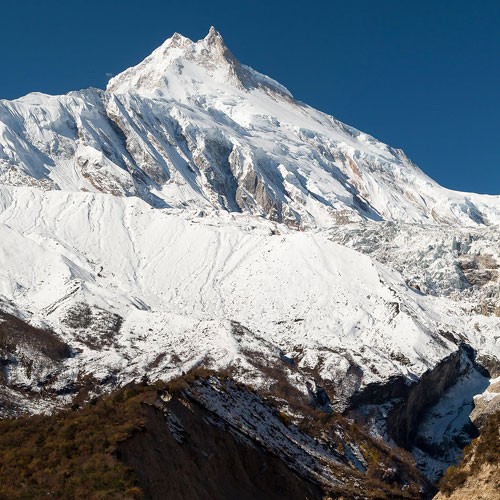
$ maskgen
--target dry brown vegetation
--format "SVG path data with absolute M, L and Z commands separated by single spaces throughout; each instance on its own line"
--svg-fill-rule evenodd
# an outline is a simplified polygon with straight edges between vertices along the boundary
M 51 331 L 34 327 L 10 314 L 0 311 L 0 354 L 4 354 L 15 351 L 18 345 L 22 345 L 29 346 L 46 356 L 50 359 L 56 361 L 69 357 L 71 353 L 68 345 L 63 342 Z
M 140 401 L 156 398 L 155 387 L 135 386 L 125 388 L 112 395 L 106 396 L 86 406 L 80 410 L 67 411 L 51 416 L 34 416 L 0 421 L 0 498 L 5 499 L 50 497 L 62 499 L 79 498 L 140 498 L 141 494 L 133 475 L 114 455 L 119 442 L 132 434 L 133 430 L 141 426 Z
M 79 407 L 50 416 L 36 416 L 0 421 L 0 499 L 33 498 L 47 497 L 65 499 L 82 498 L 202 498 L 202 492 L 222 492 L 220 498 L 234 498 L 226 492 L 239 493 L 243 484 L 246 498 L 279 498 L 281 484 L 289 489 L 288 498 L 303 498 L 304 487 L 309 491 L 309 498 L 322 498 L 320 487 L 293 473 L 284 462 L 266 452 L 263 448 L 244 445 L 224 430 L 208 423 L 207 418 L 213 418 L 201 407 L 190 412 L 183 402 L 185 391 L 196 379 L 212 377 L 215 372 L 199 368 L 174 381 L 150 385 L 146 382 L 129 386 Z M 367 461 L 367 472 L 363 474 L 347 463 L 333 472 L 340 480 L 339 487 L 325 491 L 333 498 L 347 494 L 349 498 L 420 498 L 421 477 L 403 451 L 375 440 L 352 421 L 338 414 L 327 414 L 311 406 L 286 385 L 286 379 L 273 370 L 276 395 L 268 394 L 265 399 L 276 407 L 276 416 L 286 425 L 298 424 L 281 405 L 286 401 L 278 396 L 286 396 L 295 403 L 288 407 L 303 415 L 298 428 L 317 439 L 330 443 L 342 457 L 348 447 L 357 447 Z M 158 408 L 158 399 L 166 391 L 173 397 L 168 404 L 186 428 L 187 440 L 180 445 L 166 429 L 163 414 Z M 221 381 L 231 376 L 231 371 L 215 374 Z M 206 465 L 206 456 L 213 462 Z
M 491 480 L 497 482 L 496 488 L 500 488 L 500 411 L 486 418 L 482 427 L 480 436 L 472 441 L 464 450 L 463 458 L 461 462 L 458 466 L 452 466 L 448 468 L 439 485 L 440 492 L 447 496 L 449 496 L 457 490 L 464 486 L 466 482 L 481 474 L 481 472 L 485 465 L 491 466 L 496 475 L 492 475 Z

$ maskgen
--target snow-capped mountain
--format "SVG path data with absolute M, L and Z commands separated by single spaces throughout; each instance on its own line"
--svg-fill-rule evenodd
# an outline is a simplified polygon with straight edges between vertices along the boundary
M 371 220 L 478 225 L 500 222 L 500 198 L 459 193 L 444 189 L 420 171 L 404 154 L 294 99 L 282 85 L 238 62 L 225 45 L 219 33 L 212 28 L 203 40 L 194 42 L 176 33 L 142 62 L 111 79 L 106 92 L 90 89 L 59 96 L 32 94 L 13 102 L 0 102 L 0 181 L 9 185 L 30 185 L 45 189 L 100 192 L 123 196 L 137 195 L 155 207 L 191 207 L 249 213 L 301 228 L 330 226 L 347 221 Z
M 500 300 L 498 292 L 500 197 L 458 193 L 439 186 L 399 151 L 296 100 L 282 85 L 237 61 L 214 28 L 198 43 L 176 34 L 142 62 L 111 79 L 106 90 L 89 89 L 55 97 L 36 93 L 13 101 L 0 101 L 0 310 L 0 324 L 9 328 L 9 341 L 0 344 L 4 374 L 0 395 L 13 403 L 4 413 L 42 411 L 70 401 L 82 386 L 97 392 L 143 377 L 169 379 L 200 365 L 218 368 L 231 366 L 237 379 L 262 389 L 273 385 L 277 369 L 298 390 L 315 397 L 325 389 L 330 395 L 320 403 L 331 410 L 382 404 L 406 398 L 411 402 L 394 423 L 394 439 L 406 445 L 412 420 L 448 394 L 450 412 L 437 411 L 425 421 L 427 429 L 465 418 L 474 393 L 484 390 L 488 381 L 478 362 L 495 372 L 500 365 Z M 16 317 L 55 334 L 56 354 L 39 346 L 37 330 L 27 330 L 20 338 L 12 324 Z M 458 381 L 472 390 L 449 392 Z

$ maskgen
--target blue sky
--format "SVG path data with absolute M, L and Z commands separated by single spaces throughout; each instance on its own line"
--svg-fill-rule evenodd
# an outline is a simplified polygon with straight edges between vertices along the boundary
M 194 39 L 202 38 L 212 24 L 220 31 L 229 47 L 242 62 L 280 81 L 298 98 L 406 152 L 422 169 L 446 187 L 500 195 L 500 0 L 464 1 L 460 0 L 408 1 L 401 0 L 315 1 L 191 1 L 129 0 L 115 1 L 97 0 L 57 2 L 53 0 L 13 2 L 2 1 L 0 23 L 0 98 L 15 98 L 34 90 L 54 94 L 91 86 L 104 88 L 109 74 L 115 74 L 141 60 L 175 31 Z

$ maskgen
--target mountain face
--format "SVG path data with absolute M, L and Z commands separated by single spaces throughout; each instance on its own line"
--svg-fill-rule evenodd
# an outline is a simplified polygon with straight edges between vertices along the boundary
M 433 481 L 456 457 L 471 435 L 467 429 L 475 395 L 485 392 L 491 377 L 500 374 L 499 226 L 500 197 L 451 192 L 430 179 L 401 152 L 298 101 L 279 83 L 238 62 L 214 28 L 198 43 L 176 34 L 138 65 L 112 78 L 106 90 L 89 89 L 58 96 L 32 94 L 14 101 L 0 101 L 0 414 L 42 413 L 84 397 L 89 398 L 143 377 L 168 380 L 199 366 L 232 369 L 232 377 L 259 390 L 298 391 L 323 413 L 341 412 L 364 421 L 373 434 L 411 450 L 421 469 Z
M 205 39 L 195 42 L 176 34 L 138 65 L 112 78 L 105 92 L 93 89 L 57 96 L 31 94 L 13 102 L 0 102 L 0 182 L 12 186 L 29 185 L 47 190 L 102 192 L 120 196 L 138 196 L 153 206 L 241 212 L 260 216 L 300 228 L 332 226 L 344 221 L 381 220 L 471 226 L 495 224 L 500 221 L 500 198 L 458 193 L 444 189 L 421 172 L 404 154 L 294 99 L 285 88 L 273 80 L 239 63 L 224 44 L 221 36 L 212 28 Z

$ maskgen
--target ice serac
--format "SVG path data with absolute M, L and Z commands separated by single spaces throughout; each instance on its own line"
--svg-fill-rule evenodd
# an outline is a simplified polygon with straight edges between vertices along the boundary
M 207 36 L 196 43 L 176 33 L 143 61 L 111 79 L 106 91 L 90 89 L 59 96 L 31 94 L 16 101 L 0 101 L 0 183 L 19 186 L 33 186 L 46 190 L 103 192 L 117 196 L 137 196 L 152 206 L 212 211 L 244 212 L 303 229 L 329 227 L 353 221 L 378 220 L 453 226 L 481 226 L 500 223 L 500 201 L 498 197 L 459 193 L 442 188 L 413 164 L 403 153 L 294 99 L 287 89 L 272 79 L 240 63 L 230 51 L 217 31 L 212 27 Z

